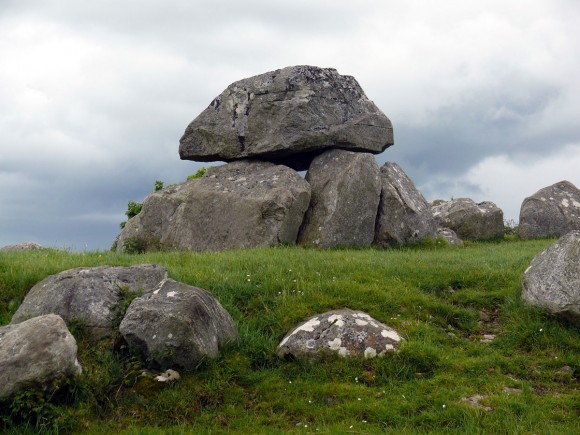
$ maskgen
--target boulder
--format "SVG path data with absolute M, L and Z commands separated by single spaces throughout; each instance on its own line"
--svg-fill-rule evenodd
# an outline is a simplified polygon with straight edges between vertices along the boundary
M 299 174 L 286 166 L 254 160 L 246 160 L 207 169 L 203 177 L 195 179 L 152 193 L 145 199 L 141 212 L 127 222 L 118 239 L 117 250 L 121 253 L 129 243 L 138 240 L 146 251 L 160 248 L 199 251 L 218 251 L 232 249 L 295 243 L 302 220 L 310 201 L 310 186 Z
M 325 355 L 338 355 L 342 357 L 360 357 L 369 358 L 385 355 L 396 350 L 403 340 L 395 330 L 376 320 L 366 313 L 349 309 L 339 309 L 316 315 L 299 325 L 286 335 L 277 348 L 277 354 L 282 358 L 295 358 L 301 360 L 314 360 Z
M 118 328 L 130 346 L 137 349 L 153 367 L 193 369 L 204 357 L 216 357 L 224 344 L 236 338 L 237 334 L 233 321 L 229 314 L 208 291 L 168 279 L 158 290 L 133 300 Z
M 432 207 L 433 214 L 441 226 L 451 229 L 462 239 L 475 240 L 484 240 L 503 236 L 504 232 L 503 213 L 493 202 L 487 201 L 476 204 L 474 201 L 468 198 L 459 198 L 441 203 Z
M 520 209 L 519 224 L 519 234 L 521 238 L 526 239 L 554 236 L 562 236 L 573 230 L 580 230 L 580 190 L 568 181 L 561 181 L 550 186 L 541 189 L 530 197 L 525 198 Z
M 12 324 L 18 323 L 30 318 L 51 313 L 59 314 L 66 321 L 78 321 L 91 339 L 98 339 L 110 335 L 115 327 L 121 319 L 118 318 L 121 299 L 130 295 L 141 295 L 154 290 L 167 278 L 167 270 L 157 265 L 150 264 L 130 267 L 118 267 L 106 266 L 71 269 L 48 277 L 34 286 L 28 293 L 12 319 Z
M 412 181 L 396 163 L 388 162 L 381 167 L 380 172 L 382 186 L 375 231 L 374 242 L 377 246 L 386 247 L 407 244 L 429 237 L 433 239 L 437 238 L 438 223 L 434 217 L 430 206 L 422 195 L 416 188 Z
M 229 161 L 256 157 L 289 165 L 301 170 L 306 169 L 313 156 L 327 148 L 340 148 L 375 153 L 379 153 L 393 144 L 393 131 L 391 122 L 367 97 L 354 77 L 340 75 L 335 69 L 310 66 L 293 66 L 244 79 L 233 83 L 224 91 L 196 118 L 187 127 L 180 141 L 179 153 L 182 159 L 200 161 Z
M 535 257 L 523 275 L 523 286 L 522 297 L 524 301 L 535 306 L 546 309 L 555 315 L 567 318 L 580 325 L 580 231 L 571 231 Z
M 64 321 L 59 315 L 49 314 L 30 319 L 19 324 L 0 327 L 0 398 L 6 398 L 26 388 L 45 389 L 49 388 L 57 381 L 82 374 L 82 369 L 77 359 L 77 345 L 75 340 L 68 330 Z
M 23 242 L 17 244 L 7 245 L 0 249 L 0 251 L 22 251 L 37 250 L 41 250 L 45 249 L 43 246 L 37 243 L 33 242 Z
M 337 246 L 369 246 L 373 241 L 376 216 L 380 197 L 380 186 L 379 169 L 372 154 L 333 149 L 322 154 L 314 159 L 305 177 L 312 189 L 312 197 L 300 231 L 299 243 L 305 246 L 327 248 Z
M 439 237 L 443 238 L 449 244 L 455 246 L 463 246 L 463 240 L 460 239 L 454 231 L 448 228 L 438 228 L 437 232 Z

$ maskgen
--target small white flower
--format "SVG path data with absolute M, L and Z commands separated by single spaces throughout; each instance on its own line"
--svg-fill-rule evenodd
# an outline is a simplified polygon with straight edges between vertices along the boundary
M 356 399 L 359 401 L 361 401 L 361 398 Z
M 351 429 L 353 428 L 353 425 L 352 425 L 348 428 Z
M 442 408 L 445 409 L 446 407 L 445 403 L 443 406 L 442 404 Z
M 539 328 L 541 329 L 538 331 L 543 332 L 543 328 Z

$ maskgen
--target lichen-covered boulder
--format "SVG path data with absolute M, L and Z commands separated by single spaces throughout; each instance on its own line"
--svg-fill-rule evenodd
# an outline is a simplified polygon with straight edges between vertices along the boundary
M 314 159 L 305 177 L 312 189 L 312 197 L 301 228 L 298 242 L 304 246 L 326 248 L 338 246 L 369 246 L 373 242 L 375 222 L 380 196 L 380 186 L 379 169 L 372 154 L 333 149 L 318 156 Z
M 376 224 L 374 243 L 379 246 L 384 247 L 402 245 L 415 242 L 427 238 L 436 239 L 438 224 L 434 217 L 430 206 L 411 180 L 397 163 L 387 162 L 380 168 L 381 185 L 382 183 L 381 195 Z
M 325 149 L 334 147 L 373 153 L 380 153 L 393 143 L 392 123 L 365 94 L 354 77 L 340 75 L 335 69 L 310 66 L 293 66 L 247 78 L 231 84 L 196 118 L 187 127 L 180 141 L 179 153 L 182 159 L 200 161 L 229 161 L 256 157 L 289 165 L 301 170 L 307 168 L 313 156 Z
M 522 296 L 523 300 L 532 305 L 546 309 L 554 315 L 567 318 L 580 325 L 580 231 L 571 231 L 535 257 L 523 276 L 523 287 Z
M 77 359 L 77 345 L 61 316 L 52 314 L 33 318 L 18 324 L 0 327 L 0 398 L 6 398 L 26 388 L 43 389 L 49 388 L 56 381 L 81 375 L 82 369 Z
M 129 267 L 110 266 L 86 267 L 72 269 L 50 276 L 33 286 L 12 318 L 12 325 L 33 317 L 53 313 L 60 315 L 67 322 L 73 321 L 78 322 L 91 338 L 97 339 L 111 335 L 119 320 L 119 304 L 122 298 L 131 295 L 141 295 L 155 290 L 168 277 L 166 269 L 154 264 L 146 264 Z
M 237 332 L 231 316 L 211 294 L 205 290 L 167 279 L 159 289 L 133 300 L 118 329 L 130 346 L 138 350 L 152 367 L 193 369 L 204 357 L 216 357 L 223 346 L 237 337 Z
M 580 190 L 568 181 L 561 181 L 550 186 L 543 188 L 529 197 L 525 198 L 521 206 L 519 220 L 519 234 L 521 238 L 526 239 L 554 236 L 562 236 L 573 230 L 580 230 Z
M 358 357 L 371 358 L 385 355 L 396 350 L 402 342 L 402 338 L 395 330 L 376 320 L 366 313 L 349 309 L 341 309 L 315 315 L 299 325 L 286 335 L 277 348 L 277 355 L 283 358 L 295 358 L 301 360 L 314 360 L 325 355 L 338 355 L 342 357 Z
M 167 249 L 202 251 L 216 251 L 296 243 L 298 232 L 310 200 L 310 186 L 297 172 L 285 166 L 254 160 L 244 160 L 208 169 L 204 176 L 152 193 L 145 199 L 141 212 L 127 222 L 118 239 L 117 250 L 123 252 L 131 241 L 139 240 L 144 250 Z
M 441 226 L 451 229 L 462 239 L 473 240 L 481 240 L 490 239 L 503 236 L 504 232 L 503 211 L 490 201 L 486 201 L 476 204 L 471 198 L 459 198 L 448 201 L 440 202 L 432 207 L 433 214 Z
M 463 240 L 460 239 L 454 231 L 448 228 L 438 228 L 437 232 L 438 234 L 438 238 L 440 237 L 444 239 L 447 243 L 453 246 L 462 246 L 464 245 Z
M 45 248 L 41 245 L 35 242 L 22 242 L 22 243 L 7 245 L 1 248 L 0 251 L 10 251 L 8 252 L 17 251 L 25 251 L 44 250 Z

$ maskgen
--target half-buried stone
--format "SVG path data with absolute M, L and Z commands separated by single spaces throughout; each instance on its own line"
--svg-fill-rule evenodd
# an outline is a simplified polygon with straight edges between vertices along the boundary
M 358 357 L 371 358 L 384 355 L 396 351 L 403 339 L 394 329 L 376 320 L 366 313 L 349 309 L 339 309 L 316 315 L 299 325 L 286 335 L 277 348 L 278 357 L 302 360 L 314 360 L 326 355 L 338 355 L 342 357 Z

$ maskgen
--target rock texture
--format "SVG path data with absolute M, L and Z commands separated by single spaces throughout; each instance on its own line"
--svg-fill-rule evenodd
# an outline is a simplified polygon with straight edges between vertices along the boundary
M 68 330 L 62 318 L 53 314 L 37 317 L 15 325 L 11 325 L 0 327 L 0 398 L 9 397 L 23 389 L 30 388 L 44 389 L 50 387 L 57 380 L 76 376 L 82 373 L 81 367 L 77 360 L 77 345 L 75 340 Z
M 524 239 L 554 236 L 562 236 L 571 230 L 580 230 L 580 190 L 568 181 L 561 181 L 550 186 L 545 187 L 523 201 L 520 211 L 519 222 L 519 236 Z
M 288 167 L 260 161 L 245 160 L 208 169 L 203 177 L 155 192 L 146 198 L 140 213 L 128 221 L 118 239 L 117 250 L 122 252 L 129 238 L 139 238 L 148 250 L 160 248 L 200 251 L 211 251 L 295 243 L 302 220 L 310 201 L 310 185 L 297 173 Z
M 167 277 L 167 271 L 162 267 L 155 265 L 139 265 L 131 267 L 119 267 L 105 266 L 90 268 L 78 268 L 65 271 L 48 277 L 34 286 L 28 293 L 23 302 L 12 318 L 12 324 L 18 323 L 30 318 L 52 313 L 59 314 L 65 321 L 79 321 L 83 328 L 94 340 L 111 334 L 114 323 L 118 314 L 117 309 L 122 293 L 131 293 L 140 295 L 155 290 Z
M 580 325 L 580 231 L 571 231 L 534 258 L 523 276 L 523 286 L 522 299 L 531 304 L 546 309 L 556 315 L 568 318 Z
M 428 237 L 436 240 L 438 224 L 434 217 L 430 206 L 411 180 L 397 163 L 387 162 L 380 168 L 380 174 L 382 187 L 375 232 L 374 243 L 379 246 L 386 247 L 412 243 Z
M 45 249 L 43 246 L 37 243 L 33 242 L 24 242 L 22 243 L 15 244 L 9 245 L 7 245 L 0 249 L 0 251 L 13 251 L 34 250 L 41 250 Z
M 205 357 L 215 357 L 225 343 L 236 338 L 237 334 L 232 318 L 213 296 L 204 290 L 168 279 L 158 290 L 133 300 L 127 311 L 119 329 L 129 345 L 139 350 L 145 359 L 153 366 L 192 369 Z
M 299 243 L 306 246 L 326 248 L 337 246 L 368 246 L 373 242 L 375 221 L 380 197 L 380 188 L 379 169 L 373 156 L 367 153 L 360 153 L 334 149 L 320 155 L 314 159 L 305 177 L 312 189 L 312 198 L 300 232 Z
M 454 230 L 461 239 L 476 240 L 489 239 L 503 236 L 504 232 L 503 213 L 493 202 L 487 201 L 476 204 L 474 201 L 468 198 L 459 198 L 441 203 L 432 207 L 433 214 L 441 226 Z
M 464 245 L 463 240 L 460 239 L 454 231 L 448 228 L 438 228 L 438 237 L 441 237 L 447 241 L 450 245 L 457 246 L 462 246 Z
M 314 155 L 327 148 L 340 148 L 375 153 L 380 153 L 394 142 L 391 122 L 366 95 L 353 77 L 340 75 L 335 69 L 310 66 L 293 66 L 244 79 L 232 84 L 210 103 L 208 108 L 190 123 L 180 141 L 179 153 L 182 159 L 200 161 L 230 161 L 254 157 L 283 163 L 301 170 L 306 168 Z
M 344 357 L 359 357 L 370 358 L 387 354 L 396 350 L 403 340 L 396 331 L 371 317 L 367 313 L 346 309 L 342 309 L 315 315 L 295 328 L 288 334 L 284 338 L 277 348 L 277 354 L 283 358 L 295 358 L 301 360 L 312 360 L 324 355 L 338 355 Z

